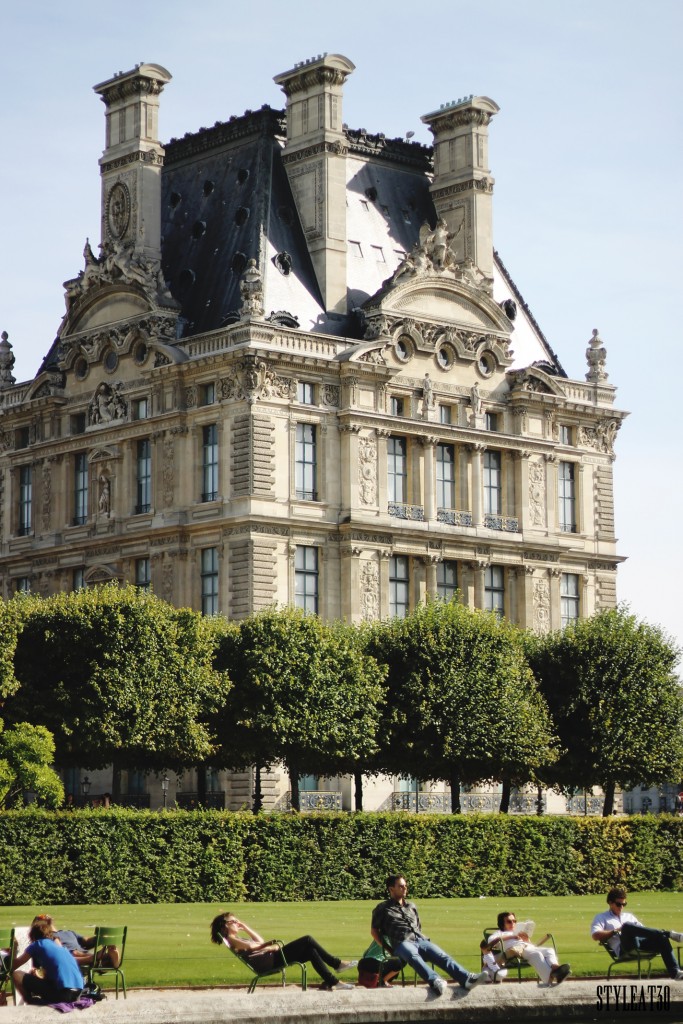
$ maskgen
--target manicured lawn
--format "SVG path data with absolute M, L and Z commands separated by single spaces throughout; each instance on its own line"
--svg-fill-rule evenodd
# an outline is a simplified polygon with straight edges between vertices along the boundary
M 132 986 L 204 986 L 244 984 L 249 975 L 233 955 L 209 942 L 209 923 L 224 907 L 214 904 L 130 905 L 82 906 L 0 907 L 0 926 L 28 925 L 36 912 L 52 912 L 57 924 L 86 935 L 93 934 L 95 924 L 128 925 L 129 937 L 124 964 L 127 983 Z M 424 932 L 472 971 L 479 965 L 478 946 L 484 927 L 493 926 L 498 910 L 512 909 L 519 919 L 533 919 L 536 923 L 535 938 L 539 939 L 548 931 L 553 932 L 561 959 L 570 961 L 574 975 L 604 975 L 609 962 L 606 952 L 589 938 L 589 928 L 593 915 L 606 907 L 604 896 L 526 898 L 512 900 L 490 899 L 427 899 L 418 901 Z M 309 932 L 336 956 L 359 958 L 369 943 L 370 916 L 375 900 L 314 903 L 240 904 L 233 909 L 265 938 L 276 937 L 287 941 Z M 683 929 L 683 893 L 630 893 L 628 909 L 650 926 Z M 654 961 L 653 972 L 660 975 L 661 962 Z

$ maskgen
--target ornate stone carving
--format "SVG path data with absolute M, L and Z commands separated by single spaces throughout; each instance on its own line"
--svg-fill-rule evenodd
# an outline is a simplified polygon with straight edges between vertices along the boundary
M 428 373 L 425 373 L 422 390 L 423 397 L 422 414 L 424 419 L 428 419 L 434 411 L 436 407 L 436 402 L 433 388 L 433 384 Z
M 377 444 L 374 438 L 362 437 L 358 441 L 359 468 L 358 472 L 359 480 L 359 492 L 361 503 L 368 506 L 376 504 L 377 498 L 376 484 L 377 480 Z
M 222 379 L 219 384 L 219 391 L 222 399 L 248 400 L 251 404 L 257 400 L 276 397 L 292 401 L 296 396 L 296 386 L 293 378 L 281 377 L 268 368 L 268 363 L 251 354 L 235 364 L 233 374 Z
M 375 621 L 379 615 L 379 567 L 375 562 L 364 561 L 361 566 L 360 576 L 361 606 L 362 616 L 365 621 Z
M 240 294 L 242 298 L 242 304 L 240 308 L 240 316 L 241 320 L 257 319 L 263 317 L 264 312 L 263 299 L 263 281 L 255 259 L 251 258 L 247 263 L 247 267 L 240 280 Z
M 543 526 L 545 521 L 546 492 L 545 469 L 542 460 L 530 460 L 528 464 L 529 484 L 529 504 L 531 516 L 531 525 L 536 526 Z
M 127 405 L 121 394 L 122 384 L 110 385 L 102 381 L 98 386 L 88 408 L 90 425 L 109 423 L 113 421 L 127 419 Z
M 338 407 L 340 403 L 340 389 L 338 385 L 324 384 L 322 390 L 322 401 L 324 405 L 331 407 Z
M 579 445 L 590 447 L 613 456 L 616 435 L 621 425 L 619 420 L 608 418 L 604 418 L 598 421 L 594 428 L 582 426 L 578 427 L 578 441 Z
M 550 625 L 550 595 L 549 582 L 546 576 L 533 579 L 533 604 L 534 626 L 537 632 L 544 633 L 548 632 Z
M 111 236 L 115 239 L 121 239 L 125 234 L 129 224 L 130 218 L 131 202 L 129 190 L 125 184 L 119 181 L 112 186 L 107 197 L 106 208 L 107 223 Z
M 46 461 L 42 468 L 42 528 L 44 533 L 50 531 L 51 517 L 51 487 L 52 481 L 50 465 Z
M 99 486 L 98 509 L 99 514 L 109 518 L 111 510 L 111 485 L 109 477 L 106 473 L 101 473 L 99 477 Z
M 606 350 L 599 336 L 598 330 L 594 328 L 586 353 L 586 358 L 588 366 L 588 371 L 586 374 L 586 380 L 591 382 L 598 383 L 608 379 L 608 375 L 605 370 L 606 358 Z
M 15 378 L 12 374 L 12 370 L 15 364 L 15 357 L 12 351 L 12 346 L 9 341 L 7 332 L 4 330 L 0 336 L 0 388 L 5 388 L 15 383 Z
M 65 282 L 66 298 L 68 308 L 78 298 L 92 289 L 107 285 L 123 283 L 141 288 L 154 304 L 175 304 L 163 276 L 160 261 L 151 258 L 136 250 L 133 242 L 122 243 L 117 237 L 101 245 L 101 254 L 99 258 L 95 256 L 87 238 L 83 252 L 84 260 L 84 268 L 75 279 Z
M 162 485 L 164 506 L 169 509 L 173 504 L 175 477 L 175 443 L 173 438 L 166 438 L 163 443 L 162 472 Z

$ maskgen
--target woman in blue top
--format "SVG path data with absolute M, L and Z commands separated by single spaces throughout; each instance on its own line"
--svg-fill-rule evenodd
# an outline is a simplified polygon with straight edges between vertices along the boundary
M 70 952 L 59 943 L 49 921 L 41 921 L 32 925 L 29 934 L 30 942 L 24 953 L 15 960 L 14 967 L 19 968 L 31 958 L 35 967 L 43 969 L 44 978 L 34 974 L 25 974 L 17 969 L 13 975 L 15 986 L 27 1003 L 54 1003 L 75 1001 L 79 996 L 83 987 L 83 977 L 76 961 Z

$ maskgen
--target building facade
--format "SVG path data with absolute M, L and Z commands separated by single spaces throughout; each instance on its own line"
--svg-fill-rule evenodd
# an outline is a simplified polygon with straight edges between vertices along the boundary
M 616 552 L 612 479 L 614 442 L 622 420 L 597 330 L 587 344 L 585 380 L 569 380 L 493 245 L 488 130 L 499 107 L 487 97 L 469 97 L 424 115 L 434 147 L 349 129 L 342 119 L 343 87 L 355 66 L 342 55 L 323 55 L 275 77 L 287 98 L 284 112 L 266 107 L 161 145 L 157 126 L 160 95 L 172 76 L 159 65 L 142 64 L 94 87 L 105 106 L 105 148 L 101 158 L 101 239 L 97 256 L 87 241 L 79 274 L 65 283 L 66 313 L 34 380 L 16 383 L 9 337 L 0 341 L 0 571 L 4 597 L 26 588 L 45 595 L 113 580 L 132 582 L 171 602 L 238 619 L 275 603 L 298 605 L 326 617 L 355 621 L 404 614 L 429 597 L 453 595 L 538 630 L 552 629 L 616 603 Z M 390 785 L 377 795 L 376 807 L 413 799 Z M 252 783 L 235 779 L 230 805 L 243 803 Z M 286 782 L 266 780 L 271 806 L 284 798 Z M 331 804 L 348 805 L 342 781 Z

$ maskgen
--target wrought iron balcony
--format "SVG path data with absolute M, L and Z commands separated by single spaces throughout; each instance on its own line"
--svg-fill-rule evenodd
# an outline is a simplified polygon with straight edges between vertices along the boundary
M 484 526 L 493 530 L 519 533 L 519 519 L 516 517 L 484 513 Z
M 455 526 L 471 527 L 473 524 L 473 520 L 471 511 L 465 511 L 443 508 L 437 508 L 437 521 L 443 523 Z
M 450 813 L 451 807 L 450 794 L 445 792 L 418 792 L 417 797 L 417 813 Z M 416 792 L 397 792 L 392 793 L 391 809 L 395 811 L 416 811 Z
M 424 521 L 424 508 L 423 506 L 392 502 L 388 502 L 388 511 L 389 515 L 395 517 L 406 520 L 420 521 Z

